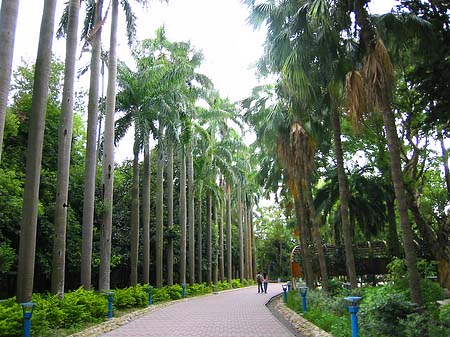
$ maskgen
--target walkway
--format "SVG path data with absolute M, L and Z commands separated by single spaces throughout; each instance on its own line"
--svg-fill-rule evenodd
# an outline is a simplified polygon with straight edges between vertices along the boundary
M 290 337 L 294 337 L 271 313 L 265 306 L 266 302 L 273 296 L 280 292 L 281 288 L 279 284 L 270 284 L 268 294 L 258 294 L 256 286 L 223 292 L 218 294 L 189 299 L 161 308 L 101 336 L 106 337 L 182 337 Z

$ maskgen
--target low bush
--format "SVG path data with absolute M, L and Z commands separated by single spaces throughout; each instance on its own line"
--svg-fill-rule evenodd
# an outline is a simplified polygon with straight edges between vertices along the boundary
M 16 303 L 15 297 L 13 297 L 4 301 L 0 303 L 0 337 L 18 337 L 22 335 L 23 316 L 21 306 Z

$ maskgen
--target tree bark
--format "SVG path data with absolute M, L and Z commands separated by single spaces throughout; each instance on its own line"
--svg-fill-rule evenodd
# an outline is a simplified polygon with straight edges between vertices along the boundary
M 131 210 L 131 216 L 130 241 L 131 245 L 130 254 L 130 285 L 135 286 L 138 281 L 138 264 L 139 242 L 139 215 L 140 211 L 139 188 L 139 142 L 137 129 L 137 125 L 135 123 L 135 137 L 133 151 L 134 155 L 133 162 L 133 175 L 132 188 L 131 195 L 132 193 Z
M 103 204 L 103 214 L 100 238 L 100 255 L 99 278 L 99 291 L 108 291 L 110 288 L 110 272 L 111 250 L 112 219 L 113 203 L 114 167 L 114 119 L 116 91 L 117 63 L 117 41 L 118 19 L 118 0 L 112 0 L 111 28 L 109 57 L 108 68 L 108 77 L 105 124 L 104 137 L 104 149 L 102 165 Z
M 208 193 L 207 196 L 207 211 L 206 216 L 207 214 L 206 229 L 207 234 L 206 251 L 207 256 L 206 277 L 206 282 L 209 287 L 211 285 L 212 277 L 212 198 L 210 193 Z
M 180 277 L 180 284 L 186 284 L 186 235 L 187 230 L 186 229 L 186 180 L 186 161 L 185 154 L 183 146 L 180 152 L 180 182 L 179 205 L 179 216 L 181 236 L 180 239 L 180 271 L 179 269 Z
M 45 125 L 45 116 L 48 93 L 48 85 L 49 81 L 52 46 L 56 5 L 56 0 L 49 0 L 44 2 L 44 7 L 41 24 L 33 88 L 32 104 L 30 116 L 28 141 L 26 159 L 26 173 L 24 191 L 18 260 L 17 285 L 17 289 L 16 300 L 18 303 L 31 301 L 33 286 L 38 208 L 38 200 L 42 154 Z
M 83 209 L 82 230 L 81 267 L 81 284 L 87 290 L 91 289 L 92 251 L 95 190 L 95 183 L 97 163 L 96 136 L 98 117 L 98 109 L 99 87 L 98 81 L 100 73 L 101 34 L 102 30 L 101 25 L 94 35 L 90 35 L 92 48 L 90 66 L 90 81 L 88 107 L 87 136 L 86 145 L 85 170 Z M 102 12 L 103 0 L 97 0 L 95 13 L 94 28 L 102 21 Z
M 76 53 L 78 38 L 78 27 L 80 3 L 79 0 L 71 0 L 69 6 L 69 11 L 68 28 L 66 40 L 66 51 L 64 75 L 64 86 L 61 107 L 61 111 L 58 135 L 58 163 L 56 195 L 55 212 L 55 228 L 53 245 L 52 266 L 51 292 L 61 298 L 64 296 L 65 272 L 66 233 L 67 221 L 67 210 L 69 206 L 68 192 L 73 123 L 74 86 L 75 76 Z
M 394 114 L 386 102 L 382 110 L 388 143 L 391 162 L 391 168 L 393 184 L 398 207 L 399 216 L 406 261 L 409 277 L 409 282 L 411 293 L 411 301 L 419 305 L 422 305 L 422 297 L 420 285 L 420 278 L 417 266 L 417 258 L 413 240 L 413 232 L 408 217 L 407 206 L 404 192 L 404 188 L 400 160 L 400 146 L 396 128 Z
M 173 172 L 173 142 L 169 137 L 168 141 L 167 152 L 167 224 L 168 231 L 171 235 L 173 231 L 174 218 L 173 217 L 173 189 L 174 185 Z M 174 259 L 173 246 L 173 238 L 170 234 L 170 236 L 167 241 L 167 283 L 169 286 L 173 285 L 173 263 Z
M 296 215 L 297 219 L 297 225 L 299 229 L 300 235 L 300 240 L 302 256 L 302 265 L 305 278 L 307 286 L 311 289 L 315 288 L 314 283 L 314 275 L 313 273 L 311 256 L 308 241 L 308 232 L 307 225 L 306 210 L 304 200 L 304 196 L 301 183 L 298 179 L 296 182 L 297 186 L 298 195 L 294 198 Z
M 202 250 L 203 246 L 202 239 L 202 233 L 203 229 L 202 222 L 202 191 L 203 183 L 200 179 L 197 183 L 198 183 L 198 190 L 197 219 L 198 222 L 197 235 L 197 283 L 201 284 L 203 282 L 202 273 L 203 267 L 202 263 L 203 261 Z
M 150 150 L 149 139 L 148 134 L 144 143 L 144 151 L 143 174 L 143 212 L 142 216 L 143 228 L 143 284 L 149 284 L 150 278 L 150 209 L 151 205 L 150 200 L 151 186 L 150 181 L 151 173 Z
M 194 214 L 194 179 L 193 156 L 191 146 L 189 145 L 187 156 L 188 183 L 188 216 L 189 238 L 189 282 L 192 286 L 195 282 L 195 232 L 194 223 L 195 219 Z
M 6 0 L 2 2 L 0 13 L 0 39 L 2 46 L 0 53 L 0 161 L 1 163 L 1 158 L 4 134 L 4 128 L 6 116 L 6 111 L 11 78 L 13 57 L 14 52 L 15 34 L 17 23 L 19 4 L 19 0 L 12 0 L 6 1 Z
M 156 195 L 156 261 L 156 287 L 160 288 L 163 284 L 163 199 L 163 182 L 164 164 L 163 141 L 163 137 L 164 129 L 161 122 L 159 127 L 158 156 L 157 174 Z
M 232 286 L 232 239 L 231 216 L 231 188 L 228 182 L 225 186 L 226 190 L 226 215 L 227 245 L 227 279 L 230 289 Z
M 339 116 L 337 109 L 333 109 L 332 114 L 333 140 L 334 138 L 336 156 L 339 187 L 340 210 L 345 251 L 347 275 L 352 288 L 353 289 L 357 288 L 357 280 L 353 249 L 352 245 L 353 241 L 351 228 L 348 215 L 348 192 L 344 167 L 342 146 L 341 141 L 341 134 Z
M 220 207 L 219 231 L 219 256 L 220 276 L 220 280 L 222 283 L 225 279 L 225 267 L 224 260 L 225 262 L 224 253 L 224 225 L 223 227 L 224 221 L 224 210 L 223 203 L 221 203 L 219 207 Z
M 239 275 L 241 284 L 243 284 L 244 278 L 244 249 L 243 240 L 242 211 L 242 188 L 240 184 L 239 183 L 237 191 L 238 217 L 237 221 L 238 227 L 239 252 Z
M 322 283 L 322 288 L 327 294 L 329 290 L 328 283 L 328 274 L 324 249 L 322 242 L 316 210 L 312 194 L 312 186 L 309 169 L 305 169 L 305 176 L 306 194 L 307 198 L 308 206 L 310 213 L 311 221 L 313 226 L 312 231 L 313 240 L 314 240 L 318 254 L 319 264 L 321 273 Z

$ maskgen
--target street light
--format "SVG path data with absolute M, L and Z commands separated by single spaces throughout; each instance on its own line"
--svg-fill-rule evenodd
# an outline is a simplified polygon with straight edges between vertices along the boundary
M 148 305 L 152 305 L 153 300 L 152 299 L 152 295 L 153 297 L 152 291 L 153 287 L 150 285 L 149 284 L 148 291 Z
M 357 313 L 359 309 L 359 303 L 361 299 L 361 297 L 353 296 L 343 298 L 348 302 L 348 310 L 351 315 L 352 335 L 352 337 L 359 337 Z
M 31 331 L 31 320 L 33 311 L 35 304 L 36 303 L 30 302 L 19 303 L 22 306 L 24 322 L 23 329 L 23 336 L 26 337 L 30 337 Z
M 113 316 L 113 302 L 114 292 L 111 291 L 106 293 L 108 301 L 108 317 L 110 320 Z
M 287 292 L 286 294 L 288 287 L 288 285 L 286 284 L 282 284 L 283 294 L 283 302 L 286 303 L 287 303 Z
M 299 289 L 300 294 L 302 298 L 302 310 L 304 314 L 307 310 L 307 302 L 306 298 L 308 287 L 306 286 L 300 286 Z

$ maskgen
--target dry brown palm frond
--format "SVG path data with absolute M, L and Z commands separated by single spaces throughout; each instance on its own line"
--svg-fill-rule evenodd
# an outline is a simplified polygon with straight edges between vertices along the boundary
M 345 89 L 346 103 L 349 116 L 351 122 L 354 128 L 357 129 L 359 128 L 363 116 L 368 110 L 368 102 L 370 98 L 368 96 L 368 92 L 366 89 L 365 80 L 363 76 L 359 70 L 355 70 L 350 72 L 346 74 Z
M 392 93 L 392 88 L 394 81 L 394 70 L 388 53 L 381 39 L 377 37 L 373 48 L 368 52 L 363 61 L 364 62 L 363 75 L 367 82 L 369 92 L 373 97 L 373 102 L 376 108 L 381 109 L 385 103 L 389 101 Z

